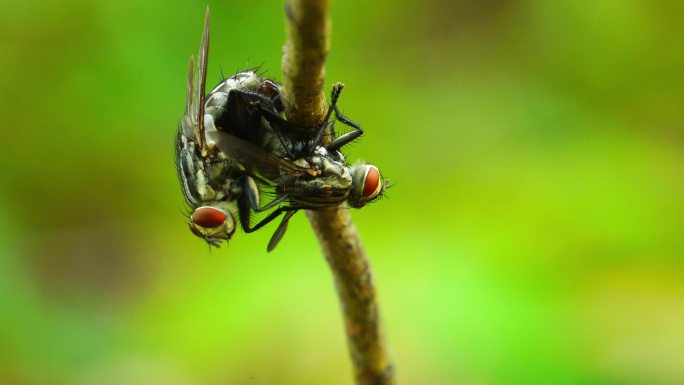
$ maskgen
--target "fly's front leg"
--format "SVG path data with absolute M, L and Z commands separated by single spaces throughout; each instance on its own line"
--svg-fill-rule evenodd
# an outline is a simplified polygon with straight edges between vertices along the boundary
M 342 147 L 360 137 L 364 132 L 361 126 L 357 123 L 349 119 L 340 112 L 337 105 L 337 99 L 339 98 L 343 85 L 339 82 L 334 85 L 331 95 L 331 106 L 330 110 L 334 110 L 336 119 L 344 124 L 353 128 L 354 130 L 334 139 L 332 143 L 326 148 L 330 152 L 338 151 Z
M 345 145 L 351 142 L 359 137 L 363 134 L 363 130 L 360 125 L 344 116 L 339 110 L 337 103 L 344 86 L 342 83 L 338 82 L 333 85 L 331 93 L 331 105 L 327 113 L 323 123 L 312 144 L 311 148 L 309 149 L 311 153 L 315 147 L 319 145 L 325 132 L 329 127 L 329 122 L 331 114 L 334 112 L 337 120 L 353 128 L 354 130 L 339 137 L 333 139 L 332 143 L 325 148 L 330 152 L 335 152 Z M 332 133 L 334 136 L 334 129 Z
M 330 126 L 329 120 L 332 113 L 336 108 L 337 101 L 339 97 L 344 86 L 342 82 L 336 82 L 333 86 L 331 93 L 331 106 L 328 110 L 324 119 L 314 139 L 309 146 L 308 153 L 313 153 L 315 148 L 320 145 L 323 136 L 325 132 L 329 130 Z M 334 136 L 334 130 L 331 134 Z

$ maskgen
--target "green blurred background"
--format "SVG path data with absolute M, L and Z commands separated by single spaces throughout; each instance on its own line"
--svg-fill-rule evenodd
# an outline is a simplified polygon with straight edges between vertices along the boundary
M 368 2 L 332 1 L 332 45 L 327 67 L 327 84 L 341 80 L 347 85 L 340 106 L 367 129 L 365 136 L 348 151 L 351 159 L 362 158 L 377 163 L 394 184 L 383 201 L 353 213 L 372 261 L 386 329 L 401 384 L 464 384 L 481 385 L 568 384 L 650 385 L 684 384 L 684 3 L 676 1 L 409 0 Z M 211 251 L 189 232 L 180 211 L 184 205 L 174 170 L 172 142 L 183 108 L 187 58 L 198 49 L 205 3 L 172 1 L 4 1 L 0 7 L 0 80 L 2 129 L 0 173 L 0 383 L 13 385 L 92 384 L 350 384 L 352 379 L 341 318 L 331 277 L 305 216 L 299 213 L 276 252 L 264 252 L 274 226 L 253 234 L 238 233 L 227 247 Z M 212 2 L 212 37 L 208 84 L 247 66 L 263 65 L 271 78 L 280 79 L 280 57 L 284 36 L 282 1 Z

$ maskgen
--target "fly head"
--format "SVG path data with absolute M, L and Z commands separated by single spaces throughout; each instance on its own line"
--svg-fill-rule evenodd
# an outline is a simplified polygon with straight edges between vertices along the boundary
M 352 183 L 351 190 L 347 200 L 350 206 L 356 208 L 360 208 L 382 196 L 386 188 L 387 182 L 382 176 L 378 168 L 373 165 L 359 162 L 351 167 Z
M 190 217 L 189 227 L 193 234 L 203 239 L 210 245 L 216 247 L 220 246 L 221 241 L 228 241 L 232 236 L 235 231 L 235 219 L 231 211 L 226 208 L 221 208 L 218 204 L 215 206 L 201 206 L 194 209 Z

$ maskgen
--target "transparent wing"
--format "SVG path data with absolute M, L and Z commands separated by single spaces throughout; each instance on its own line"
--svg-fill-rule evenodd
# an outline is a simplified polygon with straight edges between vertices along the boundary
M 186 91 L 186 107 L 182 122 L 184 136 L 185 135 L 190 138 L 194 137 L 195 142 L 199 145 L 201 152 L 206 155 L 206 143 L 204 133 L 204 126 L 205 88 L 207 69 L 209 37 L 209 8 L 207 7 L 205 15 L 205 22 L 198 56 L 197 75 L 195 79 L 194 58 L 191 56 L 189 64 Z
M 225 154 L 239 162 L 245 168 L 250 171 L 255 172 L 269 180 L 276 181 L 282 177 L 311 174 L 312 170 L 297 165 L 279 157 L 249 142 L 232 135 L 222 132 L 208 132 L 209 138 L 215 141 L 219 149 Z
M 203 155 L 206 155 L 206 146 L 204 126 L 205 91 L 208 58 L 210 19 L 209 9 L 207 6 L 205 13 L 205 19 L 203 32 L 198 57 L 198 78 L 196 79 L 197 87 L 195 92 L 197 103 L 196 112 L 198 141 Z
M 190 119 L 190 122 L 194 124 L 195 113 L 194 110 L 195 97 L 194 92 L 194 59 L 191 55 L 188 67 L 188 71 L 186 89 L 186 104 L 185 117 Z

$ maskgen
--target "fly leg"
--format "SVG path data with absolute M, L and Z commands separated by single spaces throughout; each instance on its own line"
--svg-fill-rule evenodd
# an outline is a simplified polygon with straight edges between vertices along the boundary
M 257 92 L 239 89 L 235 89 L 230 92 L 239 96 L 251 106 L 258 111 L 259 117 L 263 117 L 271 126 L 276 136 L 285 150 L 291 158 L 294 158 L 293 154 L 283 138 L 281 130 L 286 130 L 292 132 L 298 132 L 304 134 L 309 132 L 307 129 L 297 126 L 283 118 L 278 112 L 282 110 L 282 102 L 279 95 L 273 98 L 263 95 Z
M 334 112 L 337 120 L 353 128 L 354 130 L 339 137 L 333 139 L 332 143 L 325 148 L 330 152 L 335 152 L 345 145 L 351 142 L 359 137 L 363 134 L 363 130 L 360 125 L 344 116 L 339 110 L 337 103 L 344 86 L 342 83 L 338 82 L 333 85 L 331 93 L 331 105 L 327 113 L 323 123 L 312 144 L 309 152 L 312 153 L 315 147 L 319 145 L 323 135 L 328 127 L 331 114 Z M 334 134 L 334 129 L 332 133 Z
M 289 220 L 300 208 L 287 206 L 277 208 L 258 223 L 253 226 L 251 224 L 251 211 L 258 212 L 267 210 L 286 200 L 288 195 L 283 195 L 277 198 L 265 206 L 259 206 L 259 192 L 252 178 L 245 176 L 243 179 L 243 193 L 238 202 L 238 212 L 241 224 L 246 233 L 254 232 L 272 221 L 285 211 L 285 214 L 269 242 L 267 248 L 268 252 L 272 251 L 278 244 L 281 240 L 286 232 Z
M 282 131 L 293 132 L 303 136 L 308 137 L 311 133 L 312 128 L 298 126 L 285 119 L 280 115 L 260 105 L 258 105 L 260 111 L 264 119 L 269 122 L 276 136 L 287 153 L 288 157 L 295 160 L 298 156 L 294 151 L 292 144 L 288 146 L 283 138 Z M 318 132 L 316 137 L 320 140 L 321 137 L 327 125 L 328 124 L 323 124 Z M 307 154 L 313 153 L 313 143 Z M 329 117 L 329 113 L 325 120 L 326 123 Z M 313 127 L 314 130 L 317 127 Z
M 334 110 L 336 119 L 344 124 L 353 128 L 355 130 L 344 134 L 339 137 L 335 138 L 331 144 L 326 148 L 330 152 L 338 151 L 342 147 L 360 137 L 364 132 L 361 126 L 357 123 L 349 119 L 340 112 L 337 105 L 337 101 L 339 97 L 343 87 L 342 83 L 337 82 L 333 87 L 331 94 L 331 107 L 328 113 L 328 117 L 330 114 L 330 110 Z
M 283 103 L 278 99 L 272 98 L 254 91 L 239 89 L 234 89 L 230 91 L 230 96 L 228 102 L 234 104 L 233 111 L 237 112 L 238 121 L 232 122 L 233 130 L 237 132 L 237 136 L 241 137 L 253 142 L 260 140 L 262 135 L 264 134 L 261 122 L 262 118 L 269 122 L 279 141 L 285 151 L 289 153 L 290 150 L 282 136 L 275 126 L 286 126 L 286 129 L 296 129 L 296 127 L 282 118 L 277 114 L 278 106 Z M 252 122 L 246 126 L 244 123 L 246 121 Z M 256 130 L 252 127 L 260 127 Z M 237 130 L 235 127 L 241 127 Z
M 284 129 L 293 132 L 300 131 L 301 133 L 302 128 L 297 126 L 286 120 L 279 115 L 268 109 L 263 107 L 259 102 L 257 106 L 261 115 L 270 125 L 283 148 L 291 159 L 295 158 L 295 156 L 292 152 L 291 146 L 286 145 L 285 141 L 282 136 L 281 129 Z
M 363 129 L 359 125 L 342 114 L 337 106 L 337 102 L 344 87 L 342 83 L 338 82 L 333 85 L 331 93 L 331 105 L 318 129 L 316 134 L 308 149 L 309 154 L 313 153 L 314 149 L 319 146 L 323 136 L 331 128 L 330 117 L 334 111 L 337 120 L 353 128 L 354 130 L 335 139 L 327 148 L 330 152 L 335 152 L 345 145 L 360 137 L 363 133 Z M 281 116 L 270 109 L 263 106 L 261 102 L 258 100 L 255 102 L 264 119 L 269 122 L 279 140 L 288 153 L 291 159 L 295 157 L 290 148 L 286 145 L 284 140 L 280 131 L 284 130 L 306 134 L 310 133 L 309 129 L 297 126 L 288 121 Z M 258 99 L 266 99 L 271 105 L 275 102 L 260 95 Z M 251 95 L 251 93 L 240 91 Z
M 250 233 L 258 230 L 264 226 L 272 221 L 279 216 L 284 212 L 287 212 L 299 210 L 299 208 L 286 206 L 277 208 L 256 224 L 252 226 L 250 222 L 251 222 L 251 212 L 248 203 L 241 199 L 238 203 L 238 210 L 241 224 L 243 229 L 246 233 Z
M 312 154 L 316 146 L 320 145 L 321 140 L 323 136 L 330 127 L 330 117 L 334 111 L 337 119 L 350 126 L 356 130 L 344 135 L 334 141 L 329 148 L 336 150 L 351 141 L 359 137 L 364 132 L 359 125 L 343 116 L 337 108 L 337 102 L 343 88 L 343 84 L 338 82 L 334 84 L 331 94 L 331 107 L 329 108 L 323 121 L 319 126 L 315 136 L 308 148 L 308 154 Z M 291 132 L 297 132 L 304 135 L 310 134 L 311 129 L 295 125 L 278 114 L 267 108 L 265 108 L 257 101 L 260 112 L 265 120 L 269 122 L 279 140 L 288 153 L 291 159 L 296 157 L 289 148 L 285 144 L 280 131 L 285 130 Z M 332 147 L 338 142 L 337 147 Z
M 260 206 L 259 190 L 253 178 L 249 176 L 245 176 L 242 178 L 242 183 L 243 195 L 247 200 L 250 209 L 255 212 L 262 212 L 270 209 L 281 203 L 287 199 L 289 195 L 285 194 L 280 196 L 264 206 Z
M 331 106 L 328 110 L 324 119 L 314 139 L 311 143 L 308 150 L 310 154 L 314 152 L 315 147 L 320 145 L 323 136 L 330 126 L 329 122 L 331 114 L 337 109 L 336 105 L 339 97 L 344 86 L 342 83 L 338 82 L 333 85 L 331 93 Z M 332 130 L 332 135 L 334 135 L 334 130 Z
M 253 226 L 250 224 L 251 214 L 248 201 L 246 202 L 247 199 L 243 197 L 238 202 L 238 211 L 242 227 L 246 233 L 250 233 L 259 229 L 274 220 L 284 212 L 285 214 L 278 227 L 271 238 L 267 247 L 267 251 L 272 251 L 277 245 L 285 234 L 289 220 L 299 209 L 298 207 L 279 207 L 269 214 L 259 222 Z
M 273 251 L 278 244 L 286 232 L 289 221 L 289 219 L 297 212 L 297 208 L 291 211 L 287 211 L 270 240 L 267 246 L 267 252 Z
M 301 134 L 306 134 L 310 132 L 310 128 L 298 126 L 289 121 L 285 119 L 280 115 L 264 107 L 260 104 L 256 104 L 265 120 L 266 119 L 270 124 L 278 126 L 278 129 L 283 129 L 289 131 L 297 132 Z

